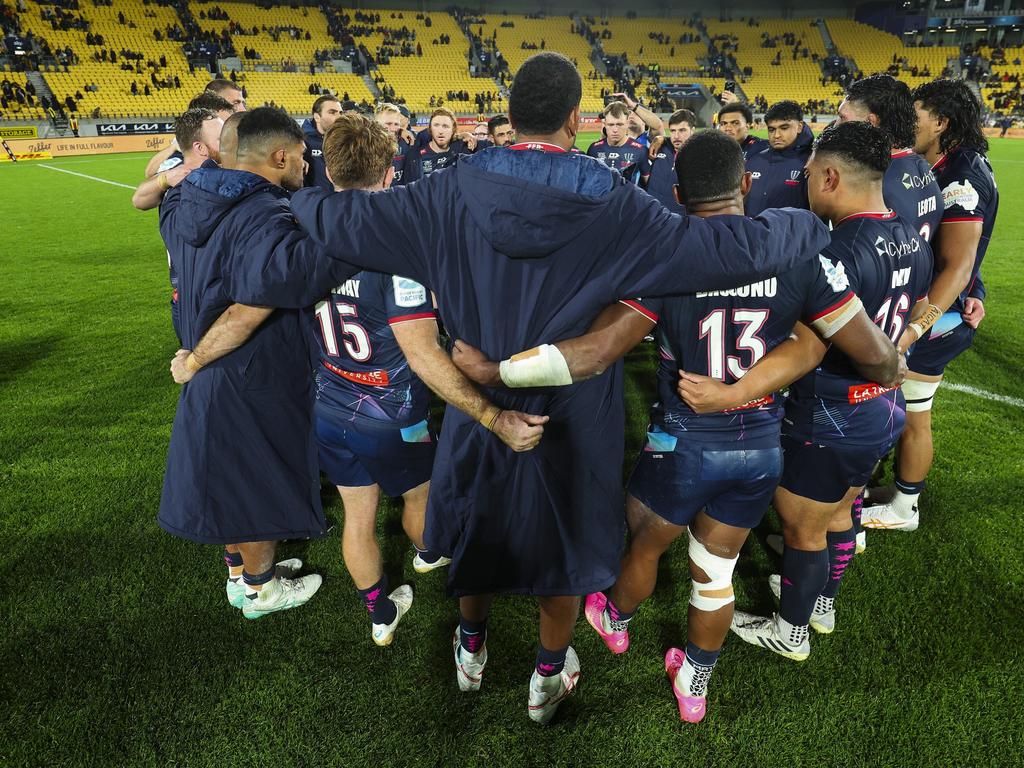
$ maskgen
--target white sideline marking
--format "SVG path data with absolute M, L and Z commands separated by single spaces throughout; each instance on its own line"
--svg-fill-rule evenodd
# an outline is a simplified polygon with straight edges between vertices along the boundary
M 1020 408 L 1024 408 L 1024 400 L 1012 397 L 989 392 L 967 385 L 948 382 L 944 382 L 942 387 L 953 391 L 972 395 L 984 399 L 1002 403 Z
M 103 183 L 128 189 L 135 190 L 137 187 L 105 179 L 49 165 L 44 164 L 40 164 L 40 167 L 92 180 Z

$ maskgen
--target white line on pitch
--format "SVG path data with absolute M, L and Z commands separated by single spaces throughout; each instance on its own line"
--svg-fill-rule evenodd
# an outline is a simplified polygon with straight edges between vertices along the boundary
M 45 164 L 40 164 L 40 167 L 88 179 L 107 184 L 133 190 L 137 188 L 130 185 L 93 176 Z
M 941 386 L 952 391 L 973 395 L 980 398 L 1013 406 L 1020 408 L 1024 408 L 1024 400 L 1008 396 L 993 393 L 962 384 L 947 382 Z

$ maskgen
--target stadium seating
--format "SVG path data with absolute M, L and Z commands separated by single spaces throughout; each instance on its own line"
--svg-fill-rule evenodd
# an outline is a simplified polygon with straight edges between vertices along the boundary
M 557 51 L 574 60 L 583 78 L 583 98 L 581 107 L 584 112 L 597 112 L 604 108 L 601 90 L 614 91 L 614 81 L 599 75 L 591 62 L 592 48 L 585 38 L 572 31 L 572 20 L 568 17 L 529 18 L 525 16 L 504 14 L 484 16 L 485 24 L 480 26 L 481 38 L 493 37 L 501 53 L 513 73 L 532 55 L 538 52 L 543 42 L 545 50 Z
M 888 71 L 894 66 L 899 69 L 892 72 L 912 88 L 940 76 L 947 65 L 949 59 L 959 56 L 959 49 L 955 47 L 906 47 L 898 37 L 870 26 L 852 20 L 828 19 L 826 25 L 840 54 L 853 59 L 862 72 L 869 74 Z M 912 68 L 917 68 L 918 72 L 916 76 L 911 72 Z
M 824 41 L 813 19 L 761 19 L 755 26 L 743 21 L 726 22 L 711 20 L 705 22 L 708 33 L 713 39 L 725 35 L 737 45 L 734 53 L 741 67 L 750 66 L 752 75 L 741 79 L 744 92 L 750 101 L 762 96 L 769 104 L 789 98 L 798 102 L 822 101 L 836 107 L 841 99 L 841 93 L 835 84 L 821 85 L 822 69 L 812 56 L 816 54 L 820 59 L 826 56 Z M 798 53 L 794 59 L 794 45 L 787 45 L 780 39 L 775 47 L 765 47 L 762 40 L 765 33 L 770 39 L 780 38 L 789 33 L 796 38 Z M 774 64 L 777 54 L 780 64 Z
M 56 50 L 69 49 L 77 62 L 43 73 L 58 102 L 75 101 L 75 114 L 122 118 L 130 116 L 163 117 L 179 114 L 212 75 L 204 68 L 190 68 L 182 36 L 183 21 L 174 7 L 143 0 L 84 0 L 72 12 L 51 4 L 54 0 L 26 0 L 26 9 L 17 14 L 22 34 L 30 32 Z M 251 105 L 276 104 L 295 114 L 306 114 L 315 96 L 309 90 L 313 84 L 359 101 L 374 102 L 375 93 L 360 76 L 332 73 L 325 53 L 343 47 L 328 31 L 328 18 L 320 8 L 309 6 L 263 8 L 251 2 L 189 2 L 187 9 L 202 32 L 216 38 L 227 32 L 243 67 L 236 73 Z M 494 78 L 471 76 L 470 40 L 448 11 L 373 10 L 376 18 L 356 20 L 356 10 L 330 10 L 332 20 L 348 15 L 355 42 L 375 63 L 368 76 L 421 116 L 439 102 L 460 113 L 478 113 L 476 95 L 491 92 L 493 111 L 507 108 Z M 751 73 L 740 78 L 743 91 L 750 101 L 792 99 L 826 112 L 836 108 L 843 95 L 837 84 L 822 82 L 821 59 L 828 55 L 817 22 L 809 18 L 724 21 L 708 18 L 703 24 L 722 52 L 730 54 Z M 512 74 L 537 50 L 560 51 L 576 62 L 584 78 L 583 112 L 596 113 L 604 107 L 603 95 L 614 91 L 617 84 L 594 68 L 595 50 L 569 17 L 490 14 L 472 18 L 471 33 L 500 51 Z M 657 67 L 663 77 L 703 83 L 713 92 L 721 92 L 727 78 L 699 76 L 707 49 L 703 41 L 679 42 L 698 31 L 688 19 L 611 17 L 587 20 L 605 56 L 624 56 L 634 67 Z M 866 74 L 889 70 L 913 87 L 940 75 L 958 49 L 951 47 L 907 47 L 898 37 L 849 19 L 826 19 L 827 28 L 839 52 Z M 1001 110 L 1021 102 L 1013 78 L 1024 74 L 1024 65 L 1012 65 L 1024 49 L 1006 50 L 1004 64 L 992 65 L 994 75 L 982 90 L 988 107 Z M 45 119 L 39 106 L 9 101 L 0 119 Z M 23 86 L 25 76 L 16 74 L 10 80 Z M 319 58 L 318 71 L 310 75 L 310 65 Z

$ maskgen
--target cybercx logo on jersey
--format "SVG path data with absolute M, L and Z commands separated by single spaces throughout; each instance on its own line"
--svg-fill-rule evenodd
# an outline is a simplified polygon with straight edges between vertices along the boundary
M 877 253 L 881 256 L 888 256 L 897 259 L 910 254 L 919 252 L 921 248 L 920 240 L 914 239 L 908 242 L 904 241 L 898 243 L 887 239 L 883 236 L 879 235 L 874 244 Z
M 314 157 L 321 157 L 323 153 L 321 149 L 312 148 L 311 152 L 311 156 Z
M 902 184 L 907 190 L 914 189 L 922 189 L 930 184 L 934 181 L 934 173 L 930 170 L 923 175 L 917 175 L 907 172 L 903 174 L 902 180 Z

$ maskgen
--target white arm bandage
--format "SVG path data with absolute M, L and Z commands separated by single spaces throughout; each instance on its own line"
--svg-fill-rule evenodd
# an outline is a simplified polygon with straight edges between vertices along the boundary
M 567 361 L 555 345 L 544 344 L 500 362 L 499 369 L 501 379 L 506 386 L 514 388 L 549 386 L 565 386 L 573 383 Z
M 863 307 L 860 297 L 855 296 L 833 312 L 814 320 L 811 324 L 814 328 L 824 339 L 828 339 L 843 328 Z

